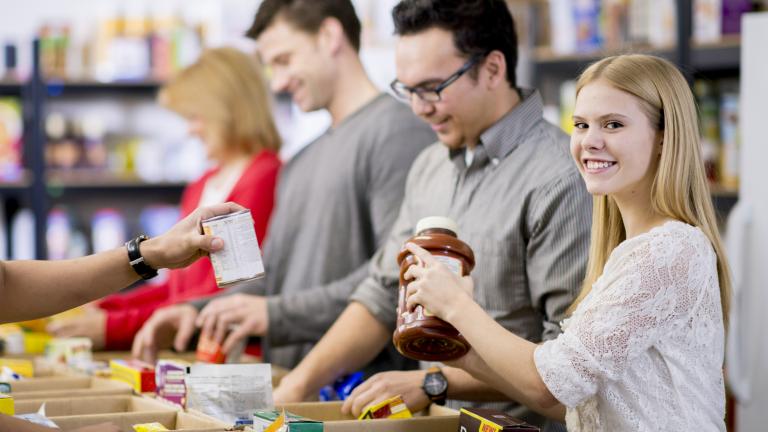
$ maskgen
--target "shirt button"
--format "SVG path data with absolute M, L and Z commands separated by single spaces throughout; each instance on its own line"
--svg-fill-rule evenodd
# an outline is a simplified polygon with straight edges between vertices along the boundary
M 494 166 L 497 166 L 499 163 L 499 159 L 497 158 L 493 158 L 491 161 Z

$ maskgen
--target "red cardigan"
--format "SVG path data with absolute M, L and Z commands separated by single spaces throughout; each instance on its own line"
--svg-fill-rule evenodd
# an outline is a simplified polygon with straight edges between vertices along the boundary
M 148 285 L 123 294 L 114 294 L 102 300 L 98 306 L 107 312 L 105 339 L 105 350 L 129 350 L 135 335 L 144 323 L 152 314 L 158 308 L 214 294 L 219 290 L 216 284 L 212 267 L 208 258 L 203 257 L 186 268 L 170 270 L 168 280 L 162 284 Z M 274 202 L 275 187 L 281 163 L 276 153 L 269 151 L 262 151 L 253 158 L 228 196 L 227 201 L 233 201 L 251 210 L 258 242 L 263 245 Z M 218 170 L 214 169 L 207 172 L 199 179 L 186 187 L 182 196 L 180 213 L 182 218 L 194 211 L 198 206 L 206 182 Z

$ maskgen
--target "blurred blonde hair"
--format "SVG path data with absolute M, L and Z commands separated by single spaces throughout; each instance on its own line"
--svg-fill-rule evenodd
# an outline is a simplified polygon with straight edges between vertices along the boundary
M 198 117 L 210 123 L 227 146 L 245 154 L 253 154 L 265 149 L 277 151 L 282 143 L 273 120 L 271 108 L 271 98 L 258 60 L 236 49 L 224 47 L 205 50 L 196 62 L 183 70 L 163 87 L 159 94 L 159 100 L 162 105 L 188 118 Z
M 584 86 L 599 80 L 638 98 L 642 108 L 652 124 L 663 133 L 663 144 L 660 160 L 651 189 L 651 205 L 655 212 L 700 228 L 710 241 L 716 254 L 720 293 L 724 322 L 727 326 L 731 292 L 731 283 L 729 269 L 717 225 L 700 148 L 697 110 L 689 85 L 678 69 L 671 63 L 658 57 L 634 54 L 609 57 L 592 64 L 581 74 L 576 87 L 577 96 Z M 593 213 L 590 251 L 586 275 L 581 292 L 569 309 L 570 314 L 590 291 L 592 286 L 602 273 L 609 255 L 627 236 L 617 204 L 609 196 L 593 196 Z

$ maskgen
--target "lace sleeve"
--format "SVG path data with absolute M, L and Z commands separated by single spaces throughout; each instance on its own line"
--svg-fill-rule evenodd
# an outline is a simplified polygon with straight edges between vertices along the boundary
M 574 407 L 596 393 L 599 381 L 619 379 L 635 357 L 656 343 L 671 323 L 689 316 L 696 301 L 696 289 L 706 285 L 704 280 L 710 273 L 697 267 L 708 264 L 700 241 L 686 237 L 684 233 L 673 232 L 650 236 L 634 245 L 628 250 L 617 247 L 605 267 L 604 273 L 593 287 L 593 292 L 577 309 L 564 332 L 557 339 L 545 343 L 536 349 L 534 358 L 537 369 L 547 387 L 560 402 L 569 407 Z

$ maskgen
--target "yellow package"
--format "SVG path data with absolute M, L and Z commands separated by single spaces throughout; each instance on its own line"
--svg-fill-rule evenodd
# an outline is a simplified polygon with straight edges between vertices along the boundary
M 284 408 L 281 413 L 275 421 L 263 430 L 263 432 L 279 432 L 284 426 L 286 422 L 286 414 Z
M 35 332 L 31 331 L 29 332 L 25 332 L 23 336 L 24 338 L 24 352 L 28 354 L 44 354 L 48 343 L 53 337 L 47 333 L 41 332 Z
M 168 431 L 168 429 L 162 424 L 158 422 L 154 422 L 152 423 L 148 423 L 132 425 L 135 432 L 151 432 Z
M 380 419 L 384 418 L 395 419 L 411 418 L 412 414 L 402 399 L 401 395 L 398 395 L 380 402 L 376 404 L 370 405 L 362 412 L 358 419 Z
M 25 330 L 35 332 L 46 332 L 46 327 L 48 324 L 48 318 L 42 318 L 40 319 L 30 320 L 17 323 L 19 326 Z
M 87 311 L 86 307 L 80 306 L 49 317 L 25 321 L 16 324 L 26 331 L 29 331 L 41 333 L 47 333 L 47 326 L 52 322 L 61 319 L 65 319 L 77 317 L 84 315 Z
M 34 376 L 34 365 L 33 360 L 4 358 L 0 358 L 0 367 L 7 367 L 16 373 L 24 377 L 30 377 L 30 378 Z
M 11 416 L 15 414 L 14 400 L 12 396 L 0 393 L 0 414 L 10 415 Z

